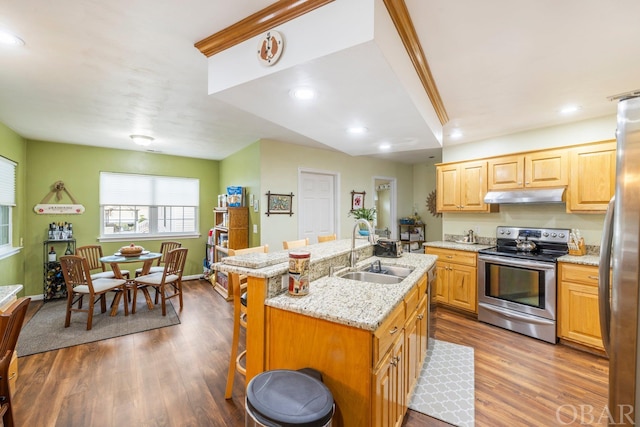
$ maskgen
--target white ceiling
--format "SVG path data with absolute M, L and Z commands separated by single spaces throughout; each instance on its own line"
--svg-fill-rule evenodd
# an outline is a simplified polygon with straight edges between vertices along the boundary
M 168 154 L 220 160 L 261 138 L 343 151 L 352 155 L 372 155 L 409 163 L 439 160 L 438 149 L 433 147 L 433 138 L 419 142 L 429 129 L 406 101 L 410 94 L 398 92 L 403 87 L 381 67 L 374 72 L 347 64 L 349 54 L 335 55 L 328 69 L 325 63 L 311 62 L 289 73 L 304 71 L 306 80 L 331 87 L 346 75 L 354 75 L 363 87 L 380 87 L 357 95 L 360 102 L 336 110 L 335 102 L 315 105 L 316 128 L 307 118 L 305 126 L 284 125 L 273 115 L 248 112 L 207 94 L 207 59 L 193 45 L 198 41 L 271 4 L 273 0 L 185 0 L 178 2 L 98 0 L 0 0 L 0 28 L 16 33 L 27 43 L 21 47 L 0 46 L 0 120 L 25 138 L 144 151 L 130 142 L 129 134 L 148 134 L 155 138 L 152 149 Z M 451 122 L 444 127 L 444 144 L 461 143 L 541 127 L 615 114 L 615 105 L 606 97 L 640 88 L 640 24 L 640 3 L 636 0 L 539 0 L 521 3 L 509 0 L 405 0 Z M 342 145 L 344 129 L 326 125 L 352 113 L 354 108 L 362 108 L 361 117 L 380 139 L 387 139 L 395 145 L 393 152 L 377 154 L 375 147 L 352 149 Z M 570 102 L 583 107 L 573 116 L 562 116 L 557 111 Z M 455 127 L 465 135 L 456 142 L 448 136 Z M 270 80 L 273 86 L 289 77 L 285 75 Z M 254 90 L 256 83 L 248 82 L 245 90 Z M 380 119 L 386 110 L 391 120 Z

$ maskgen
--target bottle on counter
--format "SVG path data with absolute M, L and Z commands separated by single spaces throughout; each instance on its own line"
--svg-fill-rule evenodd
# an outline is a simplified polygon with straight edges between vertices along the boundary
M 51 262 L 55 262 L 56 260 L 56 253 L 53 246 L 52 245 L 48 254 L 48 261 Z
M 66 249 L 64 254 L 67 255 L 72 255 L 72 252 L 70 242 L 68 242 L 67 245 Z
M 72 223 L 69 223 L 68 226 L 68 237 L 69 239 L 73 238 L 73 230 Z

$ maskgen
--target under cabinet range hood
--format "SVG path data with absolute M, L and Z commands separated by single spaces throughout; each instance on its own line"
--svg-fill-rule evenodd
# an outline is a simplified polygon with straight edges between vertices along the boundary
M 527 203 L 531 204 L 536 203 L 565 203 L 564 197 L 565 187 L 559 188 L 529 189 L 521 189 L 494 191 L 489 191 L 484 198 L 484 202 L 490 204 L 514 204 Z

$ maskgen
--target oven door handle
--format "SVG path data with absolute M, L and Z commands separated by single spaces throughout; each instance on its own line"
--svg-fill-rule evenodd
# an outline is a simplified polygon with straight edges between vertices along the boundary
M 536 269 L 544 269 L 555 270 L 555 263 L 547 263 L 521 259 L 515 258 L 494 256 L 488 255 L 480 255 L 478 258 L 479 261 L 492 262 L 497 263 L 508 266 L 519 267 L 528 267 Z M 517 260 L 518 261 L 512 261 L 510 260 Z

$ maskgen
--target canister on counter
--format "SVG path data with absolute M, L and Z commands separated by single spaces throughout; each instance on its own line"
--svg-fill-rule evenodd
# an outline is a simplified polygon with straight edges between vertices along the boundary
M 309 291 L 309 280 L 310 258 L 310 252 L 304 251 L 293 251 L 289 253 L 289 293 L 296 296 L 307 295 Z

